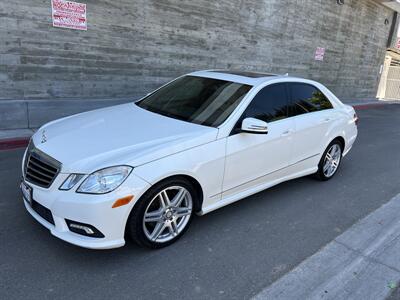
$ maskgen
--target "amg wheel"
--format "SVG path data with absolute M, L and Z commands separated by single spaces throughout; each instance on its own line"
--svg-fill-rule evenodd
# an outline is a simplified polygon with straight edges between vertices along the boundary
M 331 179 L 336 173 L 338 169 L 341 162 L 342 156 L 342 145 L 339 140 L 334 140 L 327 148 L 324 153 L 319 163 L 318 167 L 318 171 L 316 174 L 319 179 L 325 181 Z
M 134 241 L 139 245 L 151 248 L 161 248 L 171 244 L 181 237 L 188 227 L 191 221 L 193 213 L 195 191 L 191 184 L 183 179 L 174 179 L 172 180 L 167 180 L 156 185 L 143 195 L 133 210 L 127 224 L 130 234 Z

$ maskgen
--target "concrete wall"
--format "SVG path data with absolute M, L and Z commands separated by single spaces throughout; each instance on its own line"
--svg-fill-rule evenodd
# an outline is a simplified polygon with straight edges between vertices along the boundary
M 370 98 L 376 95 L 379 68 L 383 61 L 390 25 L 384 25 L 385 19 L 392 20 L 393 11 L 372 0 L 346 0 L 344 5 L 337 5 L 335 0 L 218 0 L 86 0 L 88 12 L 88 32 L 51 27 L 51 0 L 15 0 L 0 2 L 0 99 L 3 104 L 3 114 L 7 103 L 21 113 L 15 100 L 41 100 L 50 99 L 41 103 L 62 109 L 66 105 L 79 109 L 79 102 L 70 102 L 64 99 L 136 99 L 178 75 L 194 70 L 216 68 L 244 69 L 294 74 L 321 81 L 333 90 L 338 96 L 348 98 Z M 319 62 L 314 60 L 314 54 L 317 46 L 326 48 L 325 61 Z

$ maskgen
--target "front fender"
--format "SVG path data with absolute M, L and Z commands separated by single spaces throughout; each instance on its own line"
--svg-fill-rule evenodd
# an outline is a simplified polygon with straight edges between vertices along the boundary
M 226 139 L 224 138 L 168 156 L 158 160 L 153 161 L 135 168 L 135 174 L 152 185 L 162 180 L 172 176 L 181 175 L 189 176 L 195 179 L 200 185 L 203 191 L 204 200 L 203 204 L 207 204 L 211 201 L 215 201 L 215 195 L 219 195 L 222 190 L 222 184 L 225 160 L 225 149 Z

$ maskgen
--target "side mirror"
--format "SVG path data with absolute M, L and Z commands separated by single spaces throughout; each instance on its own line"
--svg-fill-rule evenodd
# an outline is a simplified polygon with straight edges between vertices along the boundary
M 267 122 L 254 118 L 245 118 L 242 122 L 241 131 L 243 132 L 259 134 L 267 134 L 268 132 L 268 127 Z

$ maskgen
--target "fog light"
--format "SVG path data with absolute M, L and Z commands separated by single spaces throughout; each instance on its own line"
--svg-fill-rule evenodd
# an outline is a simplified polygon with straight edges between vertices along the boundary
M 86 226 L 80 225 L 73 223 L 71 223 L 70 226 L 70 228 L 74 228 L 82 230 L 84 230 L 86 233 L 91 235 L 94 234 L 94 231 L 90 228 Z
M 67 220 L 65 220 L 70 231 L 81 235 L 97 238 L 103 238 L 104 236 L 98 229 L 93 226 L 89 224 L 82 223 L 65 219 Z

